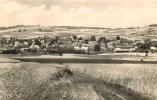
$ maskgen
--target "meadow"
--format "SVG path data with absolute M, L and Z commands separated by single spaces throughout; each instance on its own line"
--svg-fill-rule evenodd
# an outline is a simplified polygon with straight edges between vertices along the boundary
M 58 68 L 63 67 L 63 65 L 53 64 L 49 64 L 31 63 L 1 63 L 0 68 L 0 99 L 3 100 L 104 100 L 102 97 L 98 96 L 96 92 L 95 92 L 90 84 L 78 83 L 72 83 L 73 79 L 71 77 L 65 76 L 63 77 L 65 78 L 60 78 L 56 77 L 57 71 L 58 73 Z
M 89 75 L 93 77 L 100 78 L 100 79 L 105 81 L 111 83 L 119 84 L 125 87 L 130 88 L 147 96 L 150 97 L 155 100 L 157 99 L 157 68 L 155 64 L 74 64 L 70 65 L 66 65 L 71 69 L 74 71 L 75 71 Z
M 102 96 L 101 96 L 94 90 L 93 86 L 93 82 L 89 80 L 79 78 L 78 76 L 71 77 L 67 76 L 59 76 L 63 78 L 58 78 L 58 74 L 57 74 L 60 68 L 66 68 L 70 69 L 73 73 L 79 73 L 83 75 L 81 76 L 89 76 L 94 77 L 99 80 L 104 80 L 102 81 L 114 84 L 118 84 L 127 88 L 129 88 L 136 91 L 142 95 L 151 98 L 152 100 L 156 100 L 157 98 L 157 68 L 155 64 L 73 64 L 58 64 L 46 63 L 48 64 L 42 63 L 26 62 L 23 62 L 19 63 L 1 63 L 0 68 L 0 99 L 7 100 L 11 100 L 9 99 L 16 100 L 57 100 L 64 100 L 78 100 L 103 100 Z M 96 86 L 102 85 L 97 83 L 96 82 Z M 131 100 L 140 100 L 138 99 L 128 99 Z M 110 99 L 113 100 L 118 100 L 116 99 Z M 144 100 L 148 100 L 150 99 L 146 99 Z M 81 79 L 82 81 L 79 80 Z

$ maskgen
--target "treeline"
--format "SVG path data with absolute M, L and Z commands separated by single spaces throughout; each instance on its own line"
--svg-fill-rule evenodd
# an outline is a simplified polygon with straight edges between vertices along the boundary
M 152 24 L 150 25 L 148 26 L 150 27 L 157 27 L 157 24 Z

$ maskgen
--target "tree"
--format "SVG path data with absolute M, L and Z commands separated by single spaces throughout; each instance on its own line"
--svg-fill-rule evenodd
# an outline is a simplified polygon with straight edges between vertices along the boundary
M 55 42 L 57 43 L 59 39 L 59 37 L 55 37 Z
M 19 29 L 18 32 L 21 32 L 21 29 Z
M 95 47 L 94 51 L 99 52 L 100 52 L 101 48 L 100 45 L 95 45 Z
M 54 44 L 55 44 L 55 43 L 54 39 L 51 39 L 51 43 L 50 41 L 51 45 Z
M 98 41 L 100 43 L 101 42 L 105 43 L 105 44 L 107 48 L 107 41 L 106 37 L 100 37 Z
M 148 51 L 149 53 L 150 46 L 148 42 L 147 41 L 144 45 L 146 56 L 148 56 Z
M 85 40 L 85 44 L 88 44 L 88 40 Z
M 92 36 L 91 39 L 91 41 L 96 41 L 96 37 L 94 36 Z
M 120 36 L 118 36 L 117 35 L 116 40 L 120 40 Z
M 147 54 L 145 55 L 148 56 L 147 52 L 148 54 L 150 47 L 150 46 L 148 42 L 145 42 L 144 44 L 139 47 L 143 50 L 141 51 L 143 51 Z
M 60 47 L 58 49 L 58 53 L 61 57 L 63 54 L 63 49 L 64 48 Z
M 39 27 L 39 31 L 42 31 L 41 27 L 40 29 Z
M 40 43 L 39 39 L 36 39 L 35 41 L 35 45 L 41 46 L 41 41 Z
M 78 40 L 82 40 L 82 37 L 81 37 L 79 38 L 78 39 Z
M 120 39 L 120 44 L 123 45 L 125 45 L 123 44 L 127 42 L 123 39 Z
M 76 40 L 77 40 L 77 36 L 75 35 L 73 35 L 73 39 Z
M 143 50 L 150 49 L 150 46 L 148 42 L 145 42 L 142 46 L 142 48 Z
M 102 37 L 101 36 L 98 40 L 99 44 L 102 40 Z
M 100 37 L 98 41 L 99 42 L 107 43 L 107 41 L 106 37 Z

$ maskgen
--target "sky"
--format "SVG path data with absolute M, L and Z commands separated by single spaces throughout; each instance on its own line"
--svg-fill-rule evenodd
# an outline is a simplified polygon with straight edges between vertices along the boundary
M 150 24 L 157 24 L 157 0 L 0 0 L 0 26 L 21 25 L 33 25 L 54 26 L 74 26 L 105 27 L 114 27 L 118 28 L 123 27 L 137 27 L 146 26 Z

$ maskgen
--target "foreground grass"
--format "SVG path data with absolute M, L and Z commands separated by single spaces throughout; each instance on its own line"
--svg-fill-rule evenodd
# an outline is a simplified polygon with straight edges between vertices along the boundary
M 76 71 L 87 74 L 91 76 L 99 78 L 107 82 L 118 84 L 137 91 L 147 96 L 152 98 L 153 99 L 157 99 L 157 68 L 155 64 L 116 64 L 118 65 L 114 64 L 72 64 L 74 65 L 69 65 L 69 68 L 73 70 L 74 71 Z
M 63 75 L 63 77 L 58 76 L 57 74 L 59 70 L 63 65 L 47 64 L 45 65 L 37 63 L 23 63 L 13 64 L 9 63 L 11 64 L 6 64 L 0 65 L 1 70 L 0 77 L 0 96 L 2 100 L 103 100 L 103 98 L 96 93 L 92 87 L 92 85 L 91 84 L 72 82 L 74 81 L 72 77 L 68 77 L 67 75 Z
M 0 65 L 0 99 L 5 100 L 104 100 L 104 98 L 110 98 L 110 100 L 120 100 L 109 91 L 112 90 L 116 93 L 120 94 L 129 100 L 149 100 L 149 98 L 143 98 L 145 96 L 149 96 L 153 99 L 157 99 L 156 92 L 156 85 L 157 87 L 156 80 L 157 75 L 155 65 L 147 65 L 141 64 L 137 65 L 119 64 L 118 65 L 112 64 L 67 64 L 68 69 L 72 70 L 73 73 L 79 73 L 82 75 L 74 75 L 70 76 L 63 72 L 60 72 L 61 69 L 64 69 L 65 64 L 53 64 L 31 63 L 21 63 L 4 63 Z M 129 90 L 130 88 L 136 91 Z M 144 96 L 141 96 L 142 93 Z M 135 92 L 138 91 L 138 93 Z M 144 99 L 138 99 L 142 98 Z

